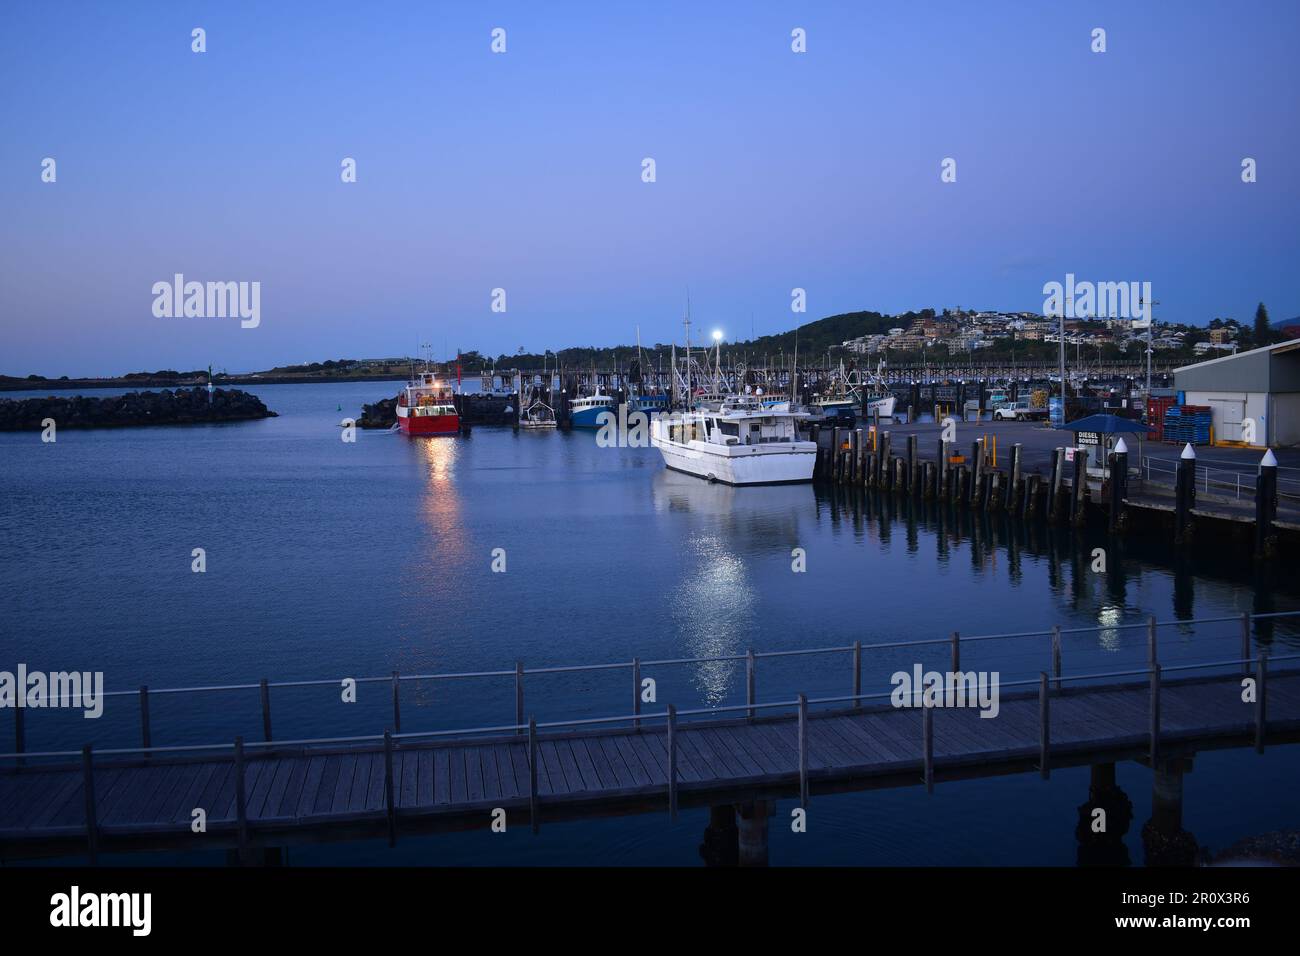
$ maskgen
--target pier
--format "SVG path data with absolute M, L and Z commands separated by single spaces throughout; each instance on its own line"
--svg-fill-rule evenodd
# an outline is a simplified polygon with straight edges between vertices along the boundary
M 299 843 L 384 837 L 392 844 L 404 834 L 491 827 L 504 811 L 507 826 L 532 828 L 567 819 L 712 807 L 717 826 L 736 813 L 739 854 L 750 862 L 765 861 L 767 820 L 775 800 L 791 799 L 812 815 L 819 794 L 893 787 L 934 787 L 951 780 L 1091 766 L 1096 790 L 1105 791 L 1116 761 L 1136 760 L 1152 768 L 1162 816 L 1156 823 L 1177 855 L 1182 775 L 1199 751 L 1300 742 L 1300 653 L 1276 655 L 1252 646 L 1252 635 L 1294 612 L 1027 632 L 945 637 L 882 644 L 527 669 L 367 678 L 356 683 L 392 697 L 392 721 L 380 734 L 280 741 L 272 738 L 271 692 L 278 687 L 339 686 L 334 680 L 108 692 L 107 698 L 139 700 L 142 746 L 27 753 L 22 709 L 14 710 L 16 751 L 0 758 L 0 851 L 5 859 L 163 849 L 226 848 L 243 862 L 272 859 L 279 848 Z M 1035 678 L 1002 682 L 994 718 L 974 706 L 896 705 L 892 692 L 863 693 L 863 656 L 887 649 L 912 648 L 940 655 L 953 673 L 961 673 L 963 654 L 988 641 L 1034 641 L 1048 666 Z M 259 690 L 265 739 L 179 746 L 154 746 L 148 704 L 154 694 L 246 692 Z M 471 676 L 515 681 L 515 715 L 507 724 L 442 731 L 402 731 L 401 688 L 408 681 L 460 680 Z M 578 671 L 624 673 L 632 703 L 627 713 L 592 718 L 541 722 L 524 712 L 526 678 Z M 744 704 L 686 709 L 642 706 L 643 674 L 666 667 L 703 664 L 744 666 Z M 812 698 L 783 688 L 772 700 L 758 698 L 758 674 L 763 660 L 828 654 L 844 663 L 845 694 Z M 1146 635 L 1145 667 L 1072 672 L 1063 665 L 1063 635 L 1136 629 Z M 1210 661 L 1161 663 L 1160 633 L 1210 624 L 1220 629 Z M 196 808 L 206 815 L 204 832 L 191 830 Z

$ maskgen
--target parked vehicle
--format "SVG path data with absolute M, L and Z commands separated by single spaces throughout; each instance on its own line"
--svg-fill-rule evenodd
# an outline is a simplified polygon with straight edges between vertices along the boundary
M 994 410 L 994 420 L 1012 420 L 1021 421 L 1046 419 L 1048 415 L 1048 409 L 1031 407 L 1028 401 L 1023 400 L 1017 402 L 1004 404 Z

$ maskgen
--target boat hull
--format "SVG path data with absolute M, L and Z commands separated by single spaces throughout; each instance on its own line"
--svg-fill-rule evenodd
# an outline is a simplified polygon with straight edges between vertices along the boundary
M 414 436 L 423 436 L 458 435 L 460 430 L 459 415 L 440 415 L 438 416 L 400 416 L 398 420 L 402 433 Z
M 683 443 L 656 438 L 651 443 L 661 451 L 666 468 L 705 479 L 737 486 L 800 483 L 811 482 L 816 461 L 816 445 L 811 442 L 794 442 L 776 450 L 773 446 L 717 446 L 707 442 L 695 441 Z

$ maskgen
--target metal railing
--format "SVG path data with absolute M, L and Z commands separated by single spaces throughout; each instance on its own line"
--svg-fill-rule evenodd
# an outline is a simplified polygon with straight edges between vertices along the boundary
M 336 685 L 342 682 L 325 680 L 268 682 L 162 689 L 152 693 L 176 694 L 261 689 L 266 741 L 245 743 L 241 736 L 228 743 L 152 747 L 145 722 L 143 746 L 95 750 L 89 743 L 79 751 L 23 752 L 0 754 L 0 759 L 23 760 L 81 756 L 87 841 L 90 862 L 96 862 L 101 829 L 95 803 L 94 757 L 186 753 L 230 752 L 235 768 L 236 819 L 234 823 L 241 855 L 250 849 L 250 830 L 245 779 L 245 750 L 382 742 L 385 759 L 384 809 L 390 846 L 396 843 L 397 809 L 394 794 L 393 751 L 404 743 L 450 737 L 469 738 L 481 735 L 527 734 L 530 826 L 537 833 L 540 824 L 537 773 L 538 731 L 625 724 L 640 732 L 643 723 L 663 722 L 668 759 L 666 794 L 669 813 L 675 820 L 678 807 L 678 719 L 742 712 L 752 722 L 759 711 L 796 708 L 798 767 L 789 771 L 792 778 L 797 774 L 801 806 L 806 808 L 810 799 L 807 725 L 809 705 L 851 704 L 856 710 L 866 701 L 892 698 L 894 691 L 863 694 L 861 687 L 861 641 L 854 645 L 696 658 L 673 658 L 525 669 L 518 662 L 514 670 L 360 678 L 357 683 L 393 682 L 394 723 L 401 721 L 398 691 L 401 681 L 513 676 L 516 681 L 516 720 L 514 724 L 404 733 L 387 728 L 382 734 L 275 741 L 270 736 L 268 688 Z M 1039 686 L 1039 769 L 1043 778 L 1050 776 L 1050 699 L 1064 682 L 1146 676 L 1149 682 L 1149 758 L 1154 766 L 1160 747 L 1161 673 L 1236 666 L 1255 679 L 1255 748 L 1263 753 L 1266 723 L 1267 650 L 1251 656 L 1251 624 L 1258 621 L 1300 617 L 1300 612 L 1276 612 L 1160 622 L 1153 616 L 1143 623 L 1065 628 L 961 637 L 955 630 L 949 637 L 865 645 L 866 650 L 949 645 L 953 672 L 960 672 L 961 645 L 992 640 L 1051 636 L 1051 672 L 1041 671 L 1037 678 L 998 683 L 1000 688 Z M 534 716 L 523 721 L 522 677 L 528 674 L 550 674 L 630 668 L 635 679 L 632 714 L 538 722 Z M 746 703 L 678 710 L 671 703 L 661 712 L 642 713 L 640 678 L 641 667 L 735 661 L 746 662 Z M 756 697 L 755 665 L 758 660 L 846 652 L 852 654 L 852 694 L 809 699 L 803 692 L 788 700 L 759 702 Z M 1062 674 L 1062 635 L 1138 628 L 1147 630 L 1148 660 L 1143 668 L 1066 675 Z M 1162 667 L 1157 656 L 1159 627 L 1230 622 L 1240 622 L 1241 656 L 1236 658 Z M 921 697 L 922 737 L 919 758 L 927 793 L 934 788 L 933 704 Z M 1271 658 L 1275 661 L 1300 660 L 1299 653 Z M 146 722 L 148 690 L 140 691 Z
M 1198 464 L 1195 468 L 1197 488 L 1207 494 L 1218 493 L 1238 499 L 1246 498 L 1253 499 L 1256 487 L 1257 470 L 1242 470 L 1230 468 L 1215 468 Z M 1142 475 L 1145 481 L 1173 486 L 1177 472 L 1178 460 L 1143 456 L 1142 463 Z M 1278 499 L 1300 503 L 1300 469 L 1278 468 Z M 1295 471 L 1298 477 L 1283 476 L 1281 471 Z

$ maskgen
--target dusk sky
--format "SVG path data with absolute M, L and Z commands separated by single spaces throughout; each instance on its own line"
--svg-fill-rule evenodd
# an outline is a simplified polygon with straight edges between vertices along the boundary
M 715 327 L 735 341 L 839 312 L 954 307 L 1041 310 L 1048 280 L 1151 281 L 1160 319 L 1204 324 L 1218 315 L 1248 322 L 1262 299 L 1275 319 L 1300 315 L 1300 56 L 1300 2 L 1272 3 L 517 3 L 7 3 L 0 15 L 0 323 L 0 374 L 107 375 L 145 369 L 223 367 L 235 372 L 330 358 L 412 354 L 425 341 L 441 355 L 474 348 L 490 354 L 591 345 L 678 340 L 687 286 L 700 339 Z M 261 282 L 261 325 L 245 330 L 235 318 L 156 318 L 151 287 L 178 272 L 188 280 Z M 793 287 L 807 289 L 807 315 L 791 314 Z M 340 181 L 343 158 L 356 158 L 357 183 Z M 206 29 L 207 53 L 191 52 L 192 28 Z M 491 312 L 491 289 L 506 289 L 507 312 Z M 791 52 L 793 28 L 807 30 L 807 53 Z M 1244 157 L 1257 160 L 1258 182 L 1242 183 Z M 944 158 L 957 160 L 957 182 L 940 182 Z M 1107 52 L 1091 52 L 1091 30 L 1105 28 Z M 507 53 L 490 51 L 494 27 L 506 30 Z M 57 181 L 41 181 L 44 158 L 56 159 Z M 644 157 L 655 159 L 657 182 L 642 182 Z

